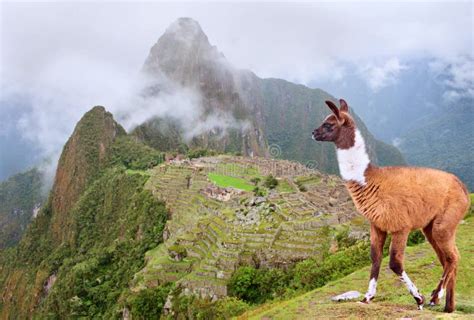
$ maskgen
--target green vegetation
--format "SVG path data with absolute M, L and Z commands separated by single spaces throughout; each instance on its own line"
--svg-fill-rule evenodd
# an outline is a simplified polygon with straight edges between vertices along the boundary
M 198 148 L 198 149 L 189 150 L 186 155 L 190 159 L 198 158 L 208 156 L 213 156 L 217 154 L 217 152 L 216 151 L 202 148 Z
M 167 285 L 160 286 L 153 288 L 149 288 L 142 290 L 137 293 L 133 294 L 127 298 L 126 304 L 130 311 L 130 313 L 134 319 L 138 319 L 142 320 L 149 319 L 159 319 L 161 315 L 168 295 L 173 289 L 173 284 L 165 284 Z
M 273 189 L 277 187 L 279 182 L 278 181 L 273 175 L 268 175 L 270 176 L 267 176 L 263 184 L 266 187 L 270 189 Z
M 322 259 L 318 258 L 312 258 L 304 260 L 285 270 L 279 269 L 271 269 L 265 268 L 259 269 L 249 266 L 240 267 L 233 275 L 228 284 L 229 294 L 252 304 L 258 304 L 274 298 L 282 298 L 286 296 L 290 296 L 320 287 L 331 281 L 338 279 L 370 263 L 370 245 L 366 242 L 361 242 L 358 244 L 352 245 Z
M 252 190 L 255 196 L 258 197 L 262 197 L 266 195 L 265 189 L 257 186 Z
M 164 155 L 152 148 L 134 140 L 128 136 L 123 136 L 116 139 L 112 147 L 110 158 L 110 165 L 122 165 L 126 168 L 132 170 L 144 170 L 149 169 L 163 162 L 164 160 Z
M 29 226 L 16 251 L 2 251 L 0 286 L 16 299 L 5 301 L 0 307 L 1 314 L 13 318 L 29 318 L 33 309 L 38 318 L 69 318 L 73 317 L 108 318 L 117 318 L 129 301 L 132 314 L 136 313 L 138 318 L 149 305 L 150 295 L 135 296 L 128 288 L 136 273 L 143 268 L 145 253 L 163 241 L 163 231 L 168 214 L 164 204 L 156 199 L 144 186 L 149 176 L 144 170 L 162 161 L 161 154 L 150 148 L 124 136 L 125 132 L 102 107 L 95 107 L 85 115 L 77 125 L 73 135 L 64 148 L 58 168 L 59 173 L 52 193 L 36 218 Z M 58 229 L 62 237 L 56 237 Z M 43 286 L 50 282 L 49 289 Z
M 58 265 L 53 264 L 48 267 L 50 273 L 57 274 L 57 280 L 41 309 L 41 313 L 46 315 L 51 314 L 66 318 L 72 315 L 81 316 L 110 318 L 119 311 L 119 301 L 128 295 L 128 285 L 135 273 L 143 267 L 145 252 L 160 243 L 167 214 L 164 205 L 154 199 L 149 191 L 143 190 L 143 185 L 146 179 L 138 175 L 127 175 L 122 170 L 110 169 L 92 185 L 81 198 L 74 212 L 74 235 L 73 242 L 61 257 Z M 139 312 L 137 299 L 131 312 Z M 54 260 L 46 252 L 46 261 Z M 52 252 L 53 257 L 58 254 L 58 249 Z
M 35 207 L 41 205 L 45 198 L 42 192 L 42 186 L 41 176 L 37 169 L 33 169 L 26 172 L 15 175 L 0 184 L 0 249 L 15 245 L 19 242 L 24 231 L 32 218 Z
M 242 190 L 247 191 L 251 191 L 255 188 L 247 182 L 247 181 L 243 179 L 214 173 L 209 173 L 208 176 L 210 180 L 218 186 L 221 187 L 231 187 Z
M 248 304 L 234 297 L 225 297 L 214 302 L 209 299 L 205 299 L 194 296 L 181 295 L 181 289 L 177 289 L 172 294 L 174 298 L 172 301 L 172 311 L 174 312 L 174 316 L 169 315 L 164 317 L 164 319 L 185 319 L 208 320 L 217 320 L 228 319 L 241 314 L 250 307 Z
M 283 180 L 279 180 L 279 182 L 277 186 L 277 191 L 282 193 L 286 193 L 293 192 L 295 191 L 293 186 L 289 183 L 287 179 L 281 179 Z
M 234 296 L 249 303 L 256 304 L 264 302 L 275 297 L 283 295 L 286 291 L 294 273 L 279 269 L 259 269 L 249 266 L 244 266 L 236 270 L 229 282 L 228 287 L 230 296 Z

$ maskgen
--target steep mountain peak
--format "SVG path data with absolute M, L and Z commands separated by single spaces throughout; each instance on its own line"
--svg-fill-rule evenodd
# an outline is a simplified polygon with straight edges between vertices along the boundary
M 59 160 L 52 192 L 51 202 L 52 206 L 52 229 L 55 239 L 60 241 L 65 239 L 70 212 L 82 193 L 97 174 L 106 164 L 108 160 L 108 153 L 111 146 L 117 136 L 126 134 L 125 130 L 114 120 L 112 114 L 106 111 L 104 107 L 100 106 L 96 106 L 86 113 L 77 124 L 73 133 L 65 145 Z
M 176 40 L 184 42 L 186 44 L 190 44 L 196 41 L 201 41 L 205 43 L 209 43 L 207 37 L 204 33 L 199 23 L 191 18 L 183 17 L 178 19 L 169 26 L 165 32 L 164 36 L 174 37 Z
M 218 51 L 216 47 L 211 45 L 206 34 L 203 31 L 198 22 L 190 18 L 179 18 L 170 25 L 152 48 L 148 57 L 145 62 L 143 69 L 146 73 L 154 74 L 163 73 L 170 78 L 184 84 L 189 84 L 189 79 L 185 77 L 191 73 L 197 75 L 200 70 L 212 68 L 211 65 L 219 65 L 219 69 L 225 61 L 223 54 Z

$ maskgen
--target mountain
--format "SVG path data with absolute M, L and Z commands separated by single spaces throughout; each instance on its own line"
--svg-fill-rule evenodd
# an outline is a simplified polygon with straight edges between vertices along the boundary
M 17 174 L 0 184 L 0 249 L 16 245 L 20 240 L 29 223 L 37 214 L 41 206 L 45 199 L 44 198 L 42 187 L 41 175 L 37 169 L 32 169 L 26 172 Z
M 157 126 L 155 120 L 138 127 L 135 131 L 138 137 L 153 146 L 158 146 L 162 151 L 166 147 L 176 148 L 186 142 L 191 147 L 203 147 L 221 151 L 241 153 L 247 155 L 267 155 L 266 142 L 261 127 L 261 112 L 258 106 L 250 104 L 246 100 L 241 87 L 243 84 L 241 78 L 248 77 L 247 72 L 235 71 L 217 49 L 209 43 L 208 39 L 197 22 L 188 18 L 180 18 L 170 26 L 151 49 L 143 67 L 142 72 L 152 80 L 146 91 L 151 97 L 164 94 L 178 90 L 190 89 L 196 93 L 197 99 L 196 104 L 189 112 L 196 114 L 191 125 L 175 118 L 171 121 L 168 117 L 157 121 L 164 122 Z M 173 139 L 162 142 L 164 132 L 165 138 L 169 133 L 178 132 L 172 135 Z M 194 130 L 200 125 L 204 128 L 189 136 L 189 131 Z
M 474 101 L 471 99 L 458 102 L 448 111 L 436 116 L 428 116 L 421 121 L 417 127 L 405 133 L 400 140 L 400 147 L 406 156 L 408 162 L 419 166 L 429 166 L 451 172 L 457 175 L 467 185 L 470 190 L 474 190 L 474 174 L 472 167 L 474 160 L 474 143 L 473 128 L 474 118 L 473 109 Z
M 142 190 L 146 177 L 133 171 L 157 165 L 163 158 L 162 154 L 129 138 L 122 127 L 114 121 L 113 116 L 102 107 L 95 107 L 82 117 L 71 136 L 65 145 L 58 164 L 54 185 L 48 199 L 31 222 L 17 247 L 0 251 L 0 283 L 1 291 L 0 318 L 27 318 L 34 314 L 41 314 L 44 318 L 53 315 L 60 317 L 75 315 L 92 315 L 102 311 L 108 301 L 115 304 L 122 290 L 126 289 L 131 276 L 142 267 L 144 252 L 160 242 L 167 213 L 162 203 L 153 199 L 150 192 Z M 93 301 L 99 310 L 94 313 L 81 303 L 81 297 L 86 305 Z M 92 283 L 94 290 L 87 290 Z M 88 275 L 94 277 L 85 281 Z
M 190 129 L 178 121 L 164 117 L 150 121 L 136 128 L 133 134 L 147 144 L 160 150 L 180 150 L 201 147 L 250 155 L 271 156 L 298 161 L 326 172 L 336 173 L 338 169 L 335 160 L 335 152 L 332 146 L 324 144 L 315 144 L 310 138 L 312 130 L 320 123 L 329 112 L 324 102 L 327 99 L 336 100 L 323 90 L 314 89 L 277 79 L 261 79 L 251 72 L 234 68 L 208 39 L 197 22 L 189 18 L 180 18 L 170 26 L 151 49 L 142 70 L 153 81 L 146 91 L 150 96 L 164 94 L 170 91 L 170 87 L 191 88 L 197 92 L 202 109 L 195 109 L 194 112 L 200 112 L 199 122 L 204 122 L 213 116 L 227 120 L 231 124 L 226 127 L 212 127 L 195 136 L 189 141 L 183 138 Z M 373 161 L 382 165 L 404 163 L 403 157 L 396 148 L 382 143 L 374 138 L 358 116 L 354 115 L 365 138 Z
M 72 135 L 66 143 L 58 163 L 53 187 L 52 188 L 51 207 L 52 213 L 51 230 L 54 238 L 58 241 L 63 241 L 66 236 L 67 224 L 70 218 L 70 212 L 83 192 L 91 181 L 95 178 L 98 172 L 104 167 L 108 160 L 107 155 L 112 144 L 117 137 L 126 134 L 124 129 L 115 122 L 111 114 L 105 111 L 104 107 L 98 106 L 86 113 L 76 126 Z

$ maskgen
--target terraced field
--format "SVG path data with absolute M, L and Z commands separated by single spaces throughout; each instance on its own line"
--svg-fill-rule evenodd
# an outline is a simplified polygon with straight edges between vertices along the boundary
M 134 291 L 171 281 L 176 282 L 189 292 L 205 297 L 217 298 L 227 295 L 227 283 L 232 274 L 239 265 L 257 263 L 262 266 L 279 266 L 326 253 L 335 242 L 335 236 L 340 224 L 351 224 L 354 238 L 366 236 L 368 228 L 357 215 L 343 184 L 337 177 L 324 175 L 316 171 L 308 169 L 299 164 L 286 161 L 223 156 L 164 164 L 147 172 L 150 176 L 146 186 L 156 197 L 165 201 L 171 216 L 166 226 L 165 243 L 147 253 L 147 263 L 144 269 L 135 276 Z M 256 177 L 262 180 L 270 173 L 279 180 L 279 186 L 272 190 L 266 190 L 266 196 L 256 197 L 249 187 L 240 189 L 239 185 L 254 186 Z M 213 187 L 220 192 L 226 192 L 228 185 L 239 189 L 227 201 L 219 201 L 202 191 Z M 305 191 L 299 191 L 303 183 Z

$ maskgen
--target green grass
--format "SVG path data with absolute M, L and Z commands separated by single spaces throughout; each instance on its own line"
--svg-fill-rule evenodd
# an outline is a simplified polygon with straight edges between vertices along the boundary
M 233 187 L 233 188 L 242 190 L 247 191 L 251 191 L 255 188 L 245 180 L 244 179 L 227 176 L 214 173 L 209 173 L 208 176 L 211 181 L 218 186 L 223 188 L 228 187 Z
M 280 178 L 279 183 L 276 188 L 278 192 L 283 193 L 290 193 L 295 191 L 295 190 L 288 181 L 287 179 L 281 179 Z
M 354 302 L 335 303 L 329 299 L 333 296 L 351 290 L 357 290 L 363 294 L 367 288 L 370 267 L 363 268 L 343 278 L 330 283 L 323 287 L 289 300 L 264 304 L 238 318 L 243 319 L 326 319 L 330 318 L 351 319 L 383 319 L 410 318 L 431 319 L 444 317 L 474 319 L 474 279 L 472 275 L 474 271 L 474 238 L 474 219 L 471 215 L 458 229 L 457 244 L 461 255 L 456 292 L 457 311 L 451 315 L 443 314 L 444 298 L 441 305 L 431 308 L 427 307 L 422 311 L 417 310 L 414 300 L 403 285 L 388 267 L 388 258 L 384 259 L 379 280 L 376 297 L 373 303 L 365 305 Z M 441 267 L 431 246 L 427 243 L 406 248 L 405 269 L 425 297 L 429 299 L 430 294 L 437 284 L 442 272 Z
M 137 174 L 144 176 L 148 176 L 149 178 L 150 174 L 147 171 L 143 170 L 126 169 L 126 173 L 130 175 Z
M 259 174 L 258 169 L 253 166 L 244 166 L 234 163 L 221 163 L 217 165 L 216 170 L 219 174 L 246 177 L 250 178 L 255 177 L 264 178 Z

